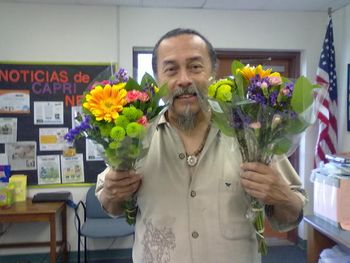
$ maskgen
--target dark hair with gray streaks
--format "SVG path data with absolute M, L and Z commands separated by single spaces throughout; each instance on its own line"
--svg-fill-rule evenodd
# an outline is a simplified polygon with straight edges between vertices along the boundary
M 180 28 L 176 28 L 168 32 L 161 37 L 155 45 L 153 50 L 152 57 L 152 67 L 155 77 L 157 74 L 157 56 L 159 46 L 163 40 L 181 35 L 185 35 L 186 34 L 191 35 L 195 35 L 199 37 L 205 42 L 207 46 L 210 59 L 213 73 L 215 73 L 217 68 L 217 58 L 216 53 L 211 43 L 201 34 L 195 30 L 191 29 Z

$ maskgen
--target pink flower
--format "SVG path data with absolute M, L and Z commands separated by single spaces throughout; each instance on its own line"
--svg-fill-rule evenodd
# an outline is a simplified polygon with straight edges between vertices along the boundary
M 126 97 L 127 103 L 133 102 L 137 100 L 138 100 L 139 96 L 139 93 L 141 92 L 134 90 L 130 90 L 132 91 L 128 91 Z
M 147 117 L 145 115 L 141 117 L 137 122 L 138 123 L 146 127 L 148 123 Z
M 265 81 L 261 83 L 261 88 L 267 88 L 268 87 L 268 83 L 266 83 Z
M 259 122 L 252 122 L 254 123 L 250 123 L 249 126 L 251 128 L 256 129 L 260 129 L 261 127 L 261 123 Z
M 268 79 L 271 86 L 276 86 L 282 84 L 282 80 L 280 76 L 269 76 Z
M 140 101 L 145 102 L 149 100 L 149 97 L 147 93 L 145 92 L 139 92 L 138 97 L 138 98 Z
M 289 89 L 285 87 L 285 88 L 282 89 L 282 93 L 287 96 L 288 95 L 291 93 L 290 89 Z

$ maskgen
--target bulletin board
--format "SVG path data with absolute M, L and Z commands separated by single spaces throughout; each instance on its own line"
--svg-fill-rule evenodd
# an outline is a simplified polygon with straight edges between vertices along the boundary
M 95 183 L 97 176 L 105 167 L 104 161 L 100 158 L 92 158 L 87 152 L 87 144 L 85 139 L 79 140 L 76 144 L 76 156 L 64 159 L 62 152 L 64 143 L 63 136 L 74 123 L 74 112 L 81 107 L 82 94 L 87 88 L 89 83 L 110 66 L 106 64 L 82 64 L 60 63 L 18 63 L 0 62 L 0 153 L 5 153 L 9 159 L 11 167 L 11 174 L 27 174 L 27 185 L 38 185 L 43 186 L 88 183 Z

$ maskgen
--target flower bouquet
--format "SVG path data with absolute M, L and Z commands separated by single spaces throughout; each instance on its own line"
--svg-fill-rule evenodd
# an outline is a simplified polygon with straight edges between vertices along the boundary
M 88 91 L 84 93 L 82 104 L 83 115 L 78 115 L 76 119 L 80 124 L 69 131 L 65 136 L 66 141 L 71 142 L 80 138 L 85 137 L 93 141 L 101 150 L 106 162 L 112 169 L 121 170 L 128 170 L 135 169 L 136 160 L 141 158 L 147 153 L 148 147 L 143 141 L 150 132 L 147 128 L 149 122 L 153 120 L 165 106 L 159 106 L 160 99 L 165 95 L 167 90 L 165 86 L 158 88 L 154 79 L 147 72 L 142 79 L 141 84 L 139 84 L 133 79 L 129 77 L 124 69 L 120 69 L 117 73 L 108 79 L 100 81 L 95 81 L 89 86 Z M 127 222 L 131 225 L 135 223 L 137 209 L 136 200 L 132 197 L 122 203 Z M 106 75 L 105 71 L 102 76 Z
M 243 162 L 260 162 L 268 165 L 276 155 L 289 155 L 297 148 L 298 137 L 315 121 L 317 100 L 315 98 L 315 91 L 316 85 L 312 85 L 305 77 L 300 77 L 295 82 L 283 77 L 277 72 L 271 72 L 271 69 L 264 70 L 261 65 L 254 67 L 246 66 L 234 60 L 231 67 L 233 76 L 213 82 L 208 89 L 208 101 L 211 108 L 213 121 L 224 134 L 236 137 Z M 249 206 L 246 216 L 254 225 L 258 242 L 258 249 L 261 254 L 266 255 L 267 247 L 264 235 L 264 204 L 256 198 L 249 196 Z

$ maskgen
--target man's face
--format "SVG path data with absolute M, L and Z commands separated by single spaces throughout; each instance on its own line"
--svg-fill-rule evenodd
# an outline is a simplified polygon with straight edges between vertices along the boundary
M 169 91 L 169 97 L 172 103 L 170 107 L 170 114 L 181 115 L 185 113 L 186 111 L 196 115 L 201 110 L 195 90 L 199 90 L 205 94 L 212 74 L 212 68 L 207 46 L 205 42 L 199 37 L 194 35 L 185 34 L 163 40 L 159 46 L 157 60 L 157 77 L 159 84 L 167 84 Z

